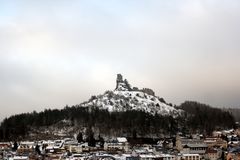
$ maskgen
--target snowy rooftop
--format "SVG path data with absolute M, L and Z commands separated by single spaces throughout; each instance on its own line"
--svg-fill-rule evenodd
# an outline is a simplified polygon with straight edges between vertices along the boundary
M 127 139 L 124 137 L 118 137 L 117 140 L 119 143 L 123 143 L 127 142 Z

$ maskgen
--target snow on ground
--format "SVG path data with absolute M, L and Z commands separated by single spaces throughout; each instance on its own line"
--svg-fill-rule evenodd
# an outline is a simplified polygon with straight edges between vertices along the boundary
M 109 112 L 118 111 L 136 110 L 143 111 L 153 114 L 158 113 L 156 114 L 165 115 L 171 115 L 175 116 L 179 115 L 182 111 L 178 110 L 171 106 L 160 101 L 158 97 L 150 95 L 141 91 L 136 91 L 120 90 L 117 90 L 113 91 L 108 91 L 106 92 L 102 95 L 97 96 L 96 98 L 89 101 L 81 104 L 81 105 L 85 107 L 96 106 L 100 108 L 101 109 L 107 109 Z

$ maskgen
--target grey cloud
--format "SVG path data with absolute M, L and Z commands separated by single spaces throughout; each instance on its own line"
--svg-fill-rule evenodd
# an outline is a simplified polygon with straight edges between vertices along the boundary
M 239 11 L 240 3 L 236 0 L 231 3 L 227 1 L 210 1 L 187 1 L 130 1 L 126 2 L 106 1 L 102 2 L 96 1 L 73 1 L 69 2 L 59 1 L 47 1 L 41 2 L 31 1 L 17 2 L 17 5 L 9 5 L 10 8 L 0 14 L 3 19 L 0 23 L 0 81 L 1 95 L 0 107 L 4 108 L 4 112 L 0 117 L 24 111 L 40 110 L 46 107 L 62 107 L 66 104 L 76 104 L 88 99 L 93 94 L 98 94 L 115 87 L 115 75 L 120 72 L 135 86 L 153 88 L 158 94 L 170 102 L 178 104 L 188 99 L 200 101 L 216 106 L 240 106 L 238 97 L 240 88 L 239 82 L 240 78 L 239 52 L 240 48 L 239 42 L 240 32 Z

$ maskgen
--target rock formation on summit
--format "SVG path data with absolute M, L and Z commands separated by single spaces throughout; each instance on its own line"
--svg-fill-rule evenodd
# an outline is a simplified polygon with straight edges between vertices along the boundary
M 128 82 L 127 79 L 123 80 L 123 76 L 121 74 L 117 74 L 116 86 L 115 90 L 118 91 L 131 91 L 132 90 L 131 86 Z
M 119 73 L 117 76 L 116 82 L 116 86 L 115 90 L 111 91 L 107 91 L 103 94 L 102 95 L 94 96 L 94 98 L 90 98 L 89 101 L 82 103 L 81 106 L 86 107 L 90 107 L 92 106 L 97 107 L 101 109 L 106 109 L 111 112 L 113 111 L 117 111 L 121 112 L 129 110 L 135 110 L 147 112 L 152 114 L 169 115 L 176 116 L 182 113 L 181 112 L 181 111 L 173 107 L 162 101 L 159 97 L 155 96 L 155 95 L 154 91 L 148 88 L 138 89 L 137 87 L 133 87 L 128 83 L 127 79 L 123 80 L 123 76 Z
M 121 74 L 117 74 L 116 85 L 115 91 L 140 91 L 150 95 L 155 96 L 155 92 L 151 89 L 147 88 L 139 89 L 136 87 L 131 88 L 131 86 L 128 81 L 127 79 L 123 80 L 123 76 Z

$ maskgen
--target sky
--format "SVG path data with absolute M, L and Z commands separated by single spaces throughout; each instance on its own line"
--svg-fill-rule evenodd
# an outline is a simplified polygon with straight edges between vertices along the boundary
M 132 85 L 141 88 L 152 88 L 159 97 L 163 97 L 166 101 L 178 105 L 187 100 L 191 100 L 209 104 L 215 107 L 240 107 L 240 0 L 234 0 L 108 0 L 43 0 L 39 1 L 27 0 L 0 0 L 0 119 L 15 114 L 26 112 L 41 111 L 47 108 L 62 108 L 67 105 L 79 104 L 84 101 L 88 100 L 91 96 L 100 94 L 107 90 L 113 90 L 115 86 L 116 74 L 121 73 Z

